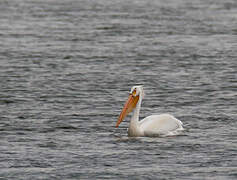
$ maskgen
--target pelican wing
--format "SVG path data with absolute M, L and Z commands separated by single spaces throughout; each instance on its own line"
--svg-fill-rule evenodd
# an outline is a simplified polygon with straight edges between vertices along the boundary
M 162 114 L 160 115 L 152 115 L 145 118 L 138 123 L 140 123 L 140 127 L 143 131 L 145 136 L 151 136 L 168 135 L 175 135 L 178 129 L 179 130 L 183 130 L 182 126 L 182 122 L 174 117 L 174 116 L 167 114 Z

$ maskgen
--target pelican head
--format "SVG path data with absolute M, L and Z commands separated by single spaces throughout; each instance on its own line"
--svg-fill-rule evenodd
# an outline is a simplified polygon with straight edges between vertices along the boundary
M 142 95 L 142 99 L 144 95 L 143 86 L 141 85 L 138 86 L 133 86 L 130 91 L 130 94 L 132 94 L 135 90 L 136 94 L 135 96 Z
M 124 120 L 127 115 L 135 109 L 138 102 L 141 97 L 141 100 L 144 96 L 143 86 L 133 86 L 131 89 L 128 99 L 125 104 L 121 112 L 116 124 L 116 127 L 118 127 L 120 123 Z

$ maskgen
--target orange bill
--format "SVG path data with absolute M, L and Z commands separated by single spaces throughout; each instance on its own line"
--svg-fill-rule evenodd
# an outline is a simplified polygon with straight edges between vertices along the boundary
M 139 100 L 139 96 L 134 96 L 131 94 L 130 94 L 128 99 L 125 104 L 121 112 L 116 124 L 116 129 L 119 125 L 130 112 L 135 108 L 138 101 Z

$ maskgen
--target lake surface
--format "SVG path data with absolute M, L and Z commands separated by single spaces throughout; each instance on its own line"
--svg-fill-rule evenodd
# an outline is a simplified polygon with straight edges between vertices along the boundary
M 237 179 L 237 15 L 237 0 L 194 1 L 184 0 L 94 0 L 88 1 L 74 0 L 2 0 L 0 4 L 0 179 L 25 179 L 29 180 L 48 179 L 180 179 L 210 180 Z M 172 114 L 183 122 L 185 130 L 181 135 L 173 137 L 153 138 L 144 137 L 136 138 L 128 138 L 127 133 L 129 117 L 116 129 L 115 124 L 132 85 L 143 84 L 145 89 L 145 97 L 142 104 L 141 119 L 152 114 L 168 113 Z

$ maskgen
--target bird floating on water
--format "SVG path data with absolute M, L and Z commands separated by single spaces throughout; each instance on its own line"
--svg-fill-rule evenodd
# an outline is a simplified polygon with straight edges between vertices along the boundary
M 177 119 L 173 116 L 169 114 L 152 115 L 145 118 L 139 121 L 139 116 L 142 100 L 144 97 L 144 93 L 143 86 L 133 86 L 131 89 L 130 94 L 121 112 L 116 124 L 116 129 L 119 125 L 129 113 L 133 111 L 133 114 L 131 118 L 128 130 L 128 136 L 136 137 L 143 136 L 168 136 L 177 135 L 178 133 L 179 132 L 183 130 L 183 126 L 182 128 L 183 123 L 179 120 Z

